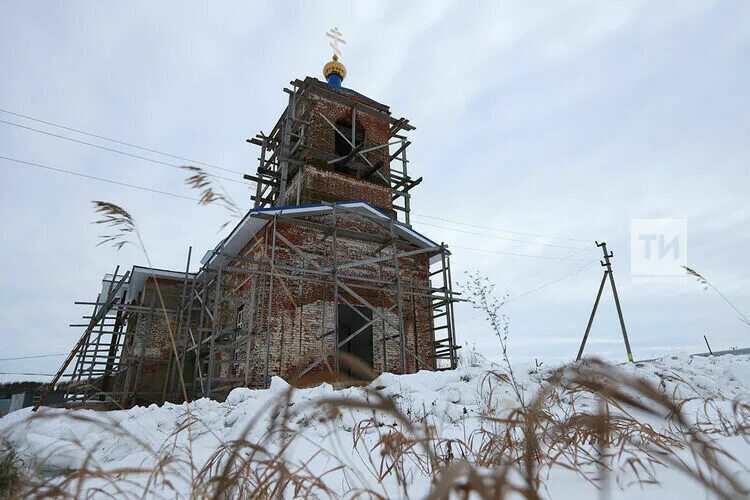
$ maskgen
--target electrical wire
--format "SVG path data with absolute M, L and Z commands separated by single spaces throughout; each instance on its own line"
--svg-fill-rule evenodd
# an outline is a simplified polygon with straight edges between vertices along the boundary
M 212 168 L 241 175 L 242 172 L 235 170 L 146 147 L 68 126 L 0 108 L 0 112 L 70 131 L 119 144 L 157 154 L 206 166 Z M 430 219 L 482 229 L 512 234 L 529 236 L 541 238 L 582 242 L 590 242 L 590 240 L 567 237 L 546 235 L 537 233 L 523 232 L 497 228 L 448 219 L 415 212 L 410 212 L 413 216 Z M 109 148 L 93 144 L 11 122 L 0 120 L 3 123 L 68 140 L 145 160 L 179 168 L 179 166 Z M 550 247 L 576 249 L 579 247 L 574 247 L 522 240 L 474 232 L 425 223 L 421 223 L 428 226 L 465 233 L 505 240 Z M 246 184 L 244 182 L 229 178 L 216 176 L 233 182 Z
M 163 195 L 195 201 L 199 201 L 200 199 L 174 193 L 168 192 L 137 185 L 122 182 L 72 171 L 17 159 L 1 155 L 0 154 L 0 159 L 2 159 L 35 167 L 58 172 L 108 183 Z
M 0 155 L 1 159 L 25 165 L 89 179 L 153 193 L 198 202 L 200 199 L 171 192 L 163 191 L 139 185 L 127 183 L 123 182 L 64 169 L 18 159 L 2 155 Z M 497 250 L 493 250 L 481 249 L 456 245 L 450 245 L 454 248 L 503 255 L 524 257 L 542 259 L 560 261 L 575 261 L 588 262 L 588 259 L 577 259 L 569 257 L 561 257 L 538 255 L 526 254 L 515 252 L 508 252 Z M 586 248 L 576 248 L 577 251 L 572 256 L 587 249 Z
M 236 174 L 243 175 L 243 172 L 188 158 L 105 136 L 85 131 L 80 129 L 0 108 L 0 112 L 66 130 L 153 153 L 177 159 Z M 537 233 L 523 232 L 497 228 L 448 219 L 415 212 L 411 212 L 412 216 L 448 222 L 465 226 L 511 234 L 549 239 L 583 242 L 589 243 L 590 240 L 577 238 L 545 235 Z M 557 245 L 540 243 L 469 232 L 464 230 L 450 228 L 436 225 L 431 225 L 434 227 L 501 239 L 544 246 L 575 249 L 577 247 L 568 247 Z M 102 148 L 102 146 L 92 144 L 14 123 L 0 120 L 4 123 L 15 126 L 24 128 L 68 140 L 78 142 L 95 147 Z M 103 149 L 132 156 L 149 161 L 157 161 L 108 148 Z M 246 183 L 234 179 L 219 177 L 233 182 Z M 177 165 L 159 162 L 173 167 Z M 431 224 L 422 223 L 426 226 Z
M 582 259 L 563 257 L 559 257 L 539 255 L 527 254 L 494 250 L 481 249 L 461 246 L 457 245 L 450 245 L 451 248 L 455 248 L 465 250 L 482 252 L 496 254 L 514 256 L 542 259 L 561 261 L 571 261 L 590 262 L 590 259 Z
M 561 261 L 551 264 L 530 274 L 524 276 L 512 282 L 507 286 L 510 288 L 517 286 L 519 284 L 524 282 L 533 277 L 537 276 L 554 267 L 560 264 Z M 565 256 L 566 258 L 570 258 L 584 251 L 583 249 Z
M 0 375 L 14 375 L 35 376 L 56 376 L 53 374 L 40 373 L 26 372 L 0 372 Z
M 545 235 L 537 233 L 532 233 L 515 231 L 474 224 L 470 223 L 422 214 L 411 211 L 410 215 L 418 217 L 443 221 L 461 225 L 485 229 L 512 234 L 531 236 L 549 239 L 553 239 L 573 241 L 589 243 L 594 240 L 566 237 Z
M 561 277 L 520 294 L 516 296 L 512 296 L 504 301 L 504 305 L 518 300 L 559 282 L 579 274 L 599 261 L 595 260 L 577 269 L 572 272 Z M 481 310 L 469 317 L 469 321 L 486 313 Z
M 420 222 L 421 225 L 429 226 L 462 233 L 509 241 L 541 246 L 577 250 L 590 250 L 593 248 L 585 247 L 576 247 L 560 245 L 523 240 L 512 238 L 469 231 L 432 224 Z
M 559 248 L 567 248 L 577 250 L 570 256 L 566 257 L 558 257 L 543 255 L 538 255 L 526 254 L 515 252 L 507 252 L 500 250 L 490 250 L 453 245 L 453 248 L 457 248 L 465 250 L 503 255 L 560 261 L 573 261 L 588 262 L 588 259 L 573 259 L 572 255 L 588 250 L 588 248 L 573 247 L 520 240 L 498 236 L 453 229 L 433 224 L 423 223 L 424 225 L 449 230 L 453 230 L 485 237 L 494 238 L 541 246 Z M 162 195 L 198 202 L 200 199 L 167 191 L 163 191 L 135 184 L 128 183 L 73 171 L 65 169 L 17 159 L 6 156 L 0 155 L 1 159 L 43 169 L 107 183 Z
M 4 120 L 0 120 L 1 123 L 21 128 L 30 131 L 32 131 L 65 140 L 84 145 L 108 151 L 134 158 L 182 170 L 182 166 L 180 165 L 169 163 L 154 159 L 99 145 L 53 133 Z M 213 177 L 231 182 L 247 185 L 246 182 L 219 175 L 213 175 Z
M 185 161 L 224 171 L 243 175 L 243 172 L 215 165 L 176 155 L 150 148 L 119 140 L 104 136 L 95 134 L 71 127 L 21 114 L 0 108 L 0 112 L 23 118 L 48 125 L 85 135 L 142 150 Z
M 18 357 L 4 358 L 0 358 L 0 362 L 5 361 L 23 360 L 30 359 L 53 357 L 65 356 L 70 353 L 57 353 L 55 354 L 49 354 L 29 356 Z
M 523 297 L 527 296 L 545 288 L 552 285 L 576 275 L 579 274 L 593 265 L 598 263 L 598 260 L 589 263 L 582 267 L 553 281 L 549 282 L 538 287 L 523 293 L 519 295 L 510 297 L 506 302 L 507 303 L 516 301 Z
M 103 182 L 131 188 L 172 197 L 184 199 L 200 203 L 200 199 L 165 191 L 155 189 L 138 185 L 126 183 L 110 179 L 90 175 L 54 167 L 38 164 L 0 155 L 0 159 L 4 159 L 10 161 L 49 170 Z M 216 204 L 230 210 L 236 208 L 224 203 L 216 202 Z
M 89 175 L 39 164 L 16 159 L 0 155 L 0 158 L 3 159 L 27 165 L 91 179 L 155 193 L 196 201 L 197 199 L 173 193 L 161 191 L 153 189 Z M 545 259 L 560 261 L 581 261 L 588 262 L 587 265 L 571 274 L 514 298 L 516 300 L 521 297 L 555 283 L 558 281 L 577 274 L 598 261 L 589 261 L 589 259 L 576 259 L 572 257 L 586 249 L 577 249 L 578 251 L 566 257 L 557 257 L 545 256 L 479 249 L 454 245 L 451 247 L 467 250 L 485 252 L 496 254 L 525 257 Z M 548 269 L 556 264 L 544 268 L 536 273 L 526 277 L 527 279 Z M 10 357 L 8 360 L 15 359 Z

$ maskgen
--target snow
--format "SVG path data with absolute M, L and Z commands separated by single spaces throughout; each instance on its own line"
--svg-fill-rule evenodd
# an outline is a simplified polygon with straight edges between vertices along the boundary
M 406 493 L 395 472 L 380 479 L 382 451 L 376 444 L 385 435 L 399 431 L 407 434 L 431 425 L 439 437 L 470 442 L 477 431 L 487 426 L 488 417 L 501 417 L 520 404 L 510 384 L 488 374 L 503 367 L 483 365 L 440 372 L 423 371 L 408 375 L 382 374 L 366 388 L 354 387 L 336 390 L 329 384 L 293 391 L 283 379 L 274 378 L 268 390 L 234 389 L 223 403 L 204 399 L 186 405 L 167 404 L 113 411 L 46 409 L 35 415 L 27 408 L 0 419 L 0 436 L 12 444 L 26 462 L 50 477 L 83 467 L 112 471 L 141 467 L 152 471 L 161 458 L 178 457 L 163 467 L 168 482 L 157 482 L 150 494 L 167 497 L 188 496 L 196 474 L 225 444 L 237 439 L 259 444 L 271 455 L 279 453 L 289 465 L 305 464 L 305 472 L 323 478 L 335 496 L 352 496 L 355 490 L 366 488 L 386 497 L 404 497 Z M 640 377 L 677 401 L 685 401 L 684 412 L 689 424 L 703 430 L 708 438 L 732 454 L 738 462 L 727 462 L 737 480 L 750 487 L 750 474 L 740 464 L 750 462 L 750 447 L 744 436 L 712 432 L 719 427 L 718 414 L 732 415 L 732 401 L 750 401 L 750 356 L 692 357 L 681 353 L 648 362 L 621 366 L 623 373 Z M 710 496 L 677 468 L 657 465 L 653 468 L 658 484 L 633 484 L 635 478 L 625 469 L 615 471 L 609 485 L 611 499 L 652 498 L 657 495 L 663 500 Z M 562 467 L 552 467 L 541 493 L 552 500 L 597 496 L 597 488 L 577 474 Z M 556 367 L 513 366 L 523 400 L 530 402 Z M 409 497 L 420 498 L 429 494 L 433 477 L 408 459 L 404 467 Z M 675 423 L 640 414 L 643 421 L 658 430 L 671 429 Z M 115 491 L 108 481 L 90 477 L 85 487 Z M 571 403 L 579 412 L 597 405 L 584 397 Z M 129 483 L 126 489 L 135 497 L 141 496 L 145 481 Z M 391 401 L 406 418 L 406 423 L 385 408 Z M 327 406 L 320 403 L 329 399 L 345 400 L 350 406 Z M 355 406 L 366 402 L 371 408 Z

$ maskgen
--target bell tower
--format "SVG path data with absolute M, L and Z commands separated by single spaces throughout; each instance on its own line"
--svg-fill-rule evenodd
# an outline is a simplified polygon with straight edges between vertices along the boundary
M 339 31 L 335 28 L 327 33 L 334 52 L 331 60 L 323 68 L 324 82 L 311 77 L 290 82 L 291 88 L 284 88 L 289 103 L 269 133 L 261 132 L 247 141 L 260 147 L 259 163 L 256 175 L 244 175 L 257 184 L 252 198 L 255 208 L 290 206 L 358 200 L 364 201 L 390 215 L 394 219 L 410 225 L 410 191 L 422 181 L 408 175 L 407 149 L 410 144 L 407 134 L 414 129 L 407 119 L 394 117 L 388 106 L 342 85 L 348 73 L 340 58 L 339 43 L 345 43 Z
M 289 83 L 287 105 L 268 133 L 261 132 L 247 141 L 260 147 L 256 174 L 244 177 L 255 182 L 252 208 L 226 236 L 204 254 L 197 271 L 190 274 L 192 250 L 187 251 L 187 263 L 176 271 L 139 267 L 123 274 L 107 275 L 86 330 L 57 375 L 59 379 L 77 354 L 72 380 L 66 397 L 67 405 L 127 405 L 226 397 L 236 387 L 268 388 L 276 375 L 303 387 L 326 381 L 345 384 L 367 381 L 384 372 L 401 374 L 457 368 L 458 359 L 453 306 L 461 295 L 452 291 L 449 247 L 422 234 L 410 225 L 410 191 L 422 181 L 408 175 L 408 133 L 415 129 L 407 119 L 393 116 L 388 106 L 343 85 L 348 72 L 341 60 L 341 33 L 336 29 L 329 31 L 333 56 L 323 67 L 324 81 L 309 77 Z M 164 290 L 168 309 L 156 310 L 153 290 Z

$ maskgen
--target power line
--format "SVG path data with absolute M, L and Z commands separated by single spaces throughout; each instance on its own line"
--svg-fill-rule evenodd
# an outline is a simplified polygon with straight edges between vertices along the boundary
M 35 376 L 54 376 L 54 374 L 39 373 L 27 372 L 0 372 L 0 375 L 14 375 Z
M 30 356 L 18 357 L 4 358 L 0 359 L 0 361 L 7 361 L 22 360 L 42 358 L 64 356 L 70 353 L 57 353 L 55 354 L 49 354 Z
M 583 248 L 537 242 L 512 238 L 469 231 L 437 225 L 421 222 L 422 225 L 434 227 L 458 232 L 468 234 L 476 235 L 491 238 L 522 243 L 556 248 L 579 250 L 591 250 L 587 247 Z
M 554 267 L 560 264 L 561 261 L 558 261 L 551 264 L 530 274 L 524 276 L 512 282 L 508 287 L 513 287 L 521 283 L 526 281 L 531 278 L 537 276 Z M 572 253 L 564 257 L 566 258 L 571 258 L 587 249 L 584 248 L 578 251 Z
M 133 184 L 126 183 L 110 179 L 90 175 L 72 171 L 25 161 L 0 155 L 0 159 L 3 159 L 31 166 L 58 172 L 117 185 L 145 191 L 149 192 L 187 200 L 197 202 L 202 201 L 198 198 L 195 198 L 175 193 L 168 192 Z M 232 206 L 219 202 L 215 203 L 225 208 L 232 210 Z
M 0 112 L 63 129 L 130 147 L 197 164 L 224 171 L 243 175 L 243 172 L 231 169 L 146 147 L 109 137 L 96 134 L 68 126 L 0 108 Z M 457 224 L 500 232 L 541 238 L 585 242 L 590 241 L 585 239 L 547 235 L 536 233 L 514 231 L 459 221 L 412 212 L 415 216 Z M 122 154 L 145 160 L 179 168 L 179 165 L 175 165 L 113 149 L 40 130 L 14 123 L 0 120 L 0 122 L 60 138 Z M 448 228 L 443 226 L 431 225 L 434 227 L 501 239 L 542 246 L 577 249 L 577 247 L 568 247 L 560 245 L 547 244 L 470 232 L 464 230 Z M 234 179 L 216 176 L 222 179 L 245 184 L 244 182 Z
M 10 161 L 48 170 L 58 172 L 99 181 L 140 190 L 146 191 L 154 193 L 188 200 L 197 202 L 200 199 L 174 193 L 168 192 L 141 186 L 90 175 L 54 167 L 38 164 L 0 155 L 0 159 L 4 159 Z
M 576 275 L 582 272 L 593 265 L 598 263 L 598 259 L 597 261 L 590 262 L 586 265 L 579 268 L 571 273 L 565 275 L 555 280 L 523 293 L 514 297 L 509 298 L 506 303 L 515 301 L 521 298 L 536 292 L 566 279 Z
M 0 108 L 0 112 L 70 131 L 134 148 L 189 162 L 224 171 L 242 175 L 243 172 L 188 158 L 105 136 L 96 134 L 68 126 Z M 480 225 L 412 212 L 414 216 L 457 224 L 500 232 L 521 235 L 550 239 L 584 242 L 590 242 L 589 240 L 577 238 L 545 235 L 537 233 L 521 232 Z M 99 148 L 174 167 L 179 166 L 147 158 L 89 143 L 14 123 L 0 120 L 4 123 L 45 134 Z M 545 246 L 575 249 L 575 247 L 571 247 L 518 240 L 496 236 L 490 236 L 495 238 Z M 435 227 L 473 234 L 466 231 L 433 225 Z M 224 177 L 218 177 L 226 180 L 246 184 L 241 181 Z M 490 235 L 479 234 L 485 237 Z
M 187 200 L 197 202 L 199 199 L 175 193 L 164 191 L 96 176 L 81 173 L 65 169 L 59 168 L 0 155 L 0 159 L 14 162 L 34 167 L 67 174 L 75 176 L 112 184 L 130 188 Z M 575 261 L 588 262 L 588 259 L 577 259 L 569 257 L 559 257 L 518 253 L 474 248 L 455 245 L 450 245 L 454 248 L 503 255 L 524 257 L 560 261 Z M 585 250 L 577 248 L 575 254 Z
M 26 165 L 76 176 L 122 186 L 154 193 L 197 202 L 198 199 L 187 196 L 122 182 L 72 171 L 25 161 L 1 155 L 0 159 L 4 159 L 10 161 Z M 493 250 L 480 249 L 455 245 L 450 245 L 454 248 L 504 255 L 543 259 L 559 261 L 574 261 L 589 262 L 589 259 L 581 259 L 571 258 L 574 255 L 586 249 L 577 249 L 578 251 L 566 257 L 558 257 L 526 254 Z
M 483 252 L 504 255 L 525 257 L 543 259 L 562 261 L 571 261 L 590 262 L 590 259 L 582 259 L 563 257 L 558 257 L 517 253 L 494 250 L 481 249 L 461 246 L 455 245 L 451 245 L 452 248 L 456 248 L 464 250 Z
M 523 297 L 527 296 L 559 282 L 579 274 L 599 261 L 595 260 L 577 269 L 572 272 L 552 281 L 535 288 L 516 296 L 512 296 L 505 300 L 504 304 L 516 301 Z M 473 319 L 485 313 L 485 312 L 481 310 L 468 318 Z
M 579 274 L 589 267 L 598 261 L 594 261 L 578 269 L 551 282 L 545 284 L 514 297 L 512 296 L 504 301 L 504 305 L 505 304 L 515 301 L 521 298 L 534 293 L 547 287 L 571 277 Z M 486 312 L 481 310 L 469 317 L 469 321 L 478 317 Z
M 173 164 L 150 158 L 107 147 L 84 141 L 53 133 L 4 120 L 0 120 L 1 123 L 13 126 L 69 141 L 80 144 L 108 151 L 134 158 L 178 169 L 182 169 L 182 165 Z M 231 182 L 247 185 L 245 182 L 227 177 L 217 175 L 213 175 L 213 177 Z
M 71 131 L 81 134 L 142 150 L 181 160 L 202 165 L 216 169 L 243 175 L 242 172 L 211 164 L 188 158 L 179 156 L 154 149 L 99 135 L 56 123 L 43 120 L 26 115 L 14 112 L 0 108 L 0 112 L 12 115 L 48 125 Z
M 538 237 L 542 238 L 564 240 L 582 242 L 590 243 L 592 240 L 576 238 L 553 236 L 540 234 L 507 230 L 488 226 L 478 225 L 465 222 L 442 218 L 414 212 L 410 214 L 419 217 L 443 221 L 444 222 L 450 222 L 456 224 L 501 232 L 513 234 Z
M 150 192 L 193 201 L 199 201 L 198 199 L 187 196 L 122 182 L 72 171 L 17 159 L 0 155 L 0 159 L 2 159 L 35 167 L 99 181 Z M 466 250 L 484 252 L 503 255 L 516 256 L 561 261 L 577 261 L 588 262 L 588 259 L 576 259 L 568 257 L 559 257 L 536 255 L 490 250 L 452 245 L 452 247 Z M 574 255 L 586 249 L 576 249 L 579 251 L 570 255 Z

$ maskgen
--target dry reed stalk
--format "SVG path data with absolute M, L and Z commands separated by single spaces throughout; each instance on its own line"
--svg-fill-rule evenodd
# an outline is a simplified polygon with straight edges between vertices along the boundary
M 740 320 L 747 325 L 750 326 L 750 318 L 744 313 L 726 296 L 702 275 L 692 268 L 686 266 L 682 266 L 685 270 L 687 274 L 696 278 L 698 282 L 704 286 L 704 290 L 710 288 L 721 297 L 723 301 L 727 303 L 739 316 Z
M 244 213 L 238 206 L 216 178 L 207 172 L 203 168 L 190 165 L 185 165 L 180 167 L 190 173 L 185 182 L 190 188 L 200 191 L 200 196 L 198 202 L 199 205 L 206 206 L 215 204 L 224 207 L 230 214 L 231 218 L 220 226 L 218 231 L 222 230 L 231 223 L 233 219 L 241 218 Z M 214 188 L 215 184 L 219 189 Z
M 93 201 L 96 212 L 102 217 L 93 223 L 115 228 L 115 233 L 101 236 L 102 240 L 99 244 L 110 243 L 119 251 L 126 244 L 131 243 L 128 238 L 132 235 L 136 236 L 139 248 L 143 253 L 150 268 L 154 268 L 135 221 L 129 212 L 114 203 L 103 201 Z M 160 307 L 163 314 L 175 360 L 179 358 L 173 328 L 165 303 L 161 289 L 153 272 L 151 276 L 154 283 L 158 298 Z M 188 393 L 180 363 L 176 363 L 184 400 L 188 402 Z
M 372 415 L 359 421 L 352 430 L 352 445 L 367 457 L 377 485 L 393 480 L 406 498 L 415 475 L 434 478 L 430 498 L 447 498 L 454 493 L 462 497 L 501 498 L 513 494 L 529 499 L 541 497 L 551 469 L 570 470 L 597 487 L 602 487 L 617 468 L 627 467 L 637 484 L 657 483 L 656 468 L 670 466 L 695 480 L 719 498 L 740 498 L 747 493 L 727 466 L 738 465 L 731 456 L 687 421 L 683 408 L 661 389 L 606 363 L 595 361 L 567 366 L 550 373 L 543 387 L 527 405 L 479 417 L 480 427 L 465 440 L 442 438 L 426 420 L 418 426 L 374 386 L 363 387 L 358 401 L 333 396 L 304 404 L 297 412 L 311 407 L 336 420 L 345 411 L 363 411 Z M 152 468 L 123 468 L 106 471 L 87 453 L 82 467 L 57 482 L 37 476 L 26 485 L 24 496 L 85 497 L 114 492 L 126 498 L 146 493 L 157 496 L 176 491 L 172 485 L 180 478 L 189 485 L 191 496 L 206 498 L 292 496 L 304 498 L 336 497 L 336 490 L 325 480 L 329 474 L 346 472 L 353 479 L 359 477 L 350 465 L 339 460 L 323 473 L 315 472 L 311 463 L 321 454 L 337 459 L 321 448 L 301 462 L 292 462 L 284 455 L 300 434 L 290 425 L 293 418 L 290 408 L 295 388 L 291 386 L 274 404 L 250 418 L 240 436 L 247 436 L 263 415 L 270 415 L 270 426 L 259 442 L 244 438 L 222 443 L 196 474 L 184 472 L 194 465 L 184 449 L 173 446 L 154 449 L 125 430 L 111 425 L 106 420 L 78 414 L 74 417 L 91 425 L 103 425 L 123 439 L 130 439 L 151 456 L 156 466 Z M 739 399 L 716 427 L 723 434 L 748 436 L 749 406 Z M 374 492 L 362 477 L 350 489 L 362 496 L 382 498 L 394 491 Z M 657 431 L 639 419 L 639 415 L 669 420 L 674 431 Z M 178 424 L 174 436 L 201 422 L 194 419 Z M 489 374 L 499 383 L 507 383 L 505 374 Z M 393 418 L 399 426 L 384 425 L 384 415 Z M 90 487 L 91 481 L 101 481 L 100 486 Z M 268 447 L 272 441 L 282 443 L 277 447 Z M 376 431 L 375 441 L 366 437 Z M 685 451 L 694 463 L 686 461 Z M 42 413 L 38 418 L 52 418 Z
M 121 439 L 130 439 L 153 460 L 155 467 L 104 470 L 80 441 L 70 442 L 86 451 L 82 466 L 64 477 L 34 476 L 27 481 L 22 492 L 27 497 L 90 497 L 116 494 L 125 498 L 145 495 L 178 496 L 177 479 L 189 485 L 189 496 L 202 498 L 335 497 L 338 491 L 325 480 L 335 472 L 359 483 L 349 485 L 351 496 L 383 498 L 394 493 L 385 487 L 392 479 L 405 499 L 415 475 L 433 478 L 429 498 L 463 497 L 502 498 L 513 495 L 529 499 L 540 499 L 552 469 L 570 470 L 595 487 L 605 487 L 617 468 L 626 467 L 637 485 L 656 483 L 656 468 L 672 466 L 721 499 L 740 498 L 748 494 L 729 467 L 741 464 L 707 436 L 711 433 L 750 436 L 750 406 L 746 401 L 734 400 L 730 415 L 722 411 L 717 402 L 706 398 L 698 426 L 690 424 L 685 413 L 686 405 L 700 400 L 694 397 L 680 399 L 676 389 L 672 394 L 614 366 L 593 359 L 549 372 L 531 400 L 517 381 L 507 351 L 508 327 L 501 311 L 502 301 L 494 301 L 484 281 L 473 281 L 475 306 L 486 313 L 501 344 L 506 369 L 488 372 L 479 383 L 484 411 L 476 420 L 480 426 L 461 440 L 441 437 L 425 412 L 420 424 L 403 412 L 394 399 L 384 396 L 376 386 L 361 387 L 357 401 L 336 395 L 308 402 L 295 410 L 299 413 L 311 408 L 319 417 L 318 426 L 337 421 L 345 411 L 366 413 L 352 428 L 352 443 L 384 494 L 373 491 L 359 471 L 316 443 L 306 442 L 314 452 L 301 462 L 290 461 L 286 453 L 301 434 L 292 423 L 293 385 L 271 405 L 249 418 L 238 439 L 224 442 L 216 435 L 219 446 L 204 464 L 194 464 L 191 448 L 199 424 L 210 430 L 186 408 L 185 418 L 157 450 L 127 430 L 88 416 L 73 414 L 86 424 L 106 426 Z M 116 229 L 133 217 L 115 205 L 102 204 L 104 218 Z M 372 379 L 376 374 L 363 363 L 342 353 L 342 360 L 361 379 Z M 492 398 L 506 386 L 516 398 L 516 407 L 498 410 Z M 250 440 L 248 436 L 267 414 L 271 424 L 260 440 Z M 324 454 L 334 464 L 322 473 L 314 471 L 313 461 Z M 669 423 L 666 430 L 657 431 L 647 423 L 647 418 Z M 177 444 L 179 434 L 188 432 L 187 450 Z M 690 385 L 676 376 L 667 374 L 677 384 Z M 625 487 L 622 475 L 616 475 L 619 487 Z M 384 425 L 386 415 L 396 423 Z M 138 234 L 136 229 L 115 234 Z M 703 420 L 716 422 L 712 428 Z

